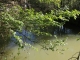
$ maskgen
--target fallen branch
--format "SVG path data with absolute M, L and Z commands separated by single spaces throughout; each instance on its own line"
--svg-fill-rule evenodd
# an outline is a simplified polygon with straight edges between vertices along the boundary
M 73 54 L 71 58 L 67 59 L 70 60 L 74 58 L 76 59 L 74 60 L 79 60 L 80 58 L 79 59 L 80 55 L 80 51 L 78 52 L 76 52 L 74 55 Z M 77 54 L 78 53 L 78 55 L 77 57 L 73 57 L 75 55 Z

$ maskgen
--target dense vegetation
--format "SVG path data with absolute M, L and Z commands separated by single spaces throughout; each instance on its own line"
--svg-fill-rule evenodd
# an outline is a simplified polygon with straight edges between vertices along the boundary
M 65 24 L 65 22 L 70 20 L 70 18 L 73 18 L 73 20 L 77 20 L 75 19 L 79 16 L 80 12 L 79 9 L 80 9 L 77 5 L 79 4 L 79 0 L 63 0 L 65 1 L 61 0 L 36 0 L 32 1 L 34 0 L 28 0 L 30 1 L 27 0 L 25 3 L 24 0 L 18 1 L 19 0 L 10 1 L 5 0 L 1 1 L 3 3 L 0 3 L 0 43 L 5 42 L 7 42 L 11 36 L 14 36 L 19 43 L 19 44 L 21 47 L 23 42 L 19 36 L 16 36 L 16 31 L 21 32 L 22 29 L 24 29 L 28 31 L 33 33 L 38 36 L 40 35 L 44 35 L 51 36 L 50 31 L 49 32 L 48 27 L 52 28 L 53 27 L 60 27 Z M 53 46 L 52 48 L 54 48 Z M 26 6 L 25 4 L 26 3 Z

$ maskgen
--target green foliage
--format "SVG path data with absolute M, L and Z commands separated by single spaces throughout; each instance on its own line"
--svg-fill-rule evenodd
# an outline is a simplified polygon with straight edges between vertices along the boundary
M 0 12 L 0 38 L 2 38 L 0 39 L 0 43 L 4 43 L 4 44 L 7 43 L 10 40 L 11 37 L 13 32 L 14 33 L 16 30 L 19 30 L 19 31 L 22 30 L 22 28 L 24 23 L 22 21 L 20 21 L 17 18 L 15 18 L 16 17 L 16 14 L 14 15 L 14 13 L 12 13 L 11 11 L 13 10 L 10 11 L 7 11 L 7 9 L 4 7 L 5 9 L 2 12 Z M 14 31 L 14 32 L 11 31 Z M 11 13 L 10 13 L 11 12 Z M 12 14 L 13 14 L 13 15 Z M 15 17 L 14 16 L 15 16 Z
M 43 44 L 41 44 L 43 48 L 43 49 L 47 50 L 51 49 L 49 50 L 55 51 L 60 50 L 58 48 L 59 46 L 63 46 L 67 44 L 64 42 L 68 39 L 67 38 L 63 39 L 57 39 L 59 38 L 55 35 L 54 34 L 55 39 L 53 40 L 46 40 L 48 41 L 43 40 Z M 66 49 L 61 49 L 64 50 Z
M 59 27 L 65 24 L 65 22 L 70 20 L 71 17 L 75 18 L 73 19 L 76 20 L 77 16 L 79 16 L 80 15 L 80 11 L 79 11 L 74 8 L 76 8 L 80 9 L 79 5 L 78 7 L 79 3 L 79 0 L 73 0 L 75 1 L 71 0 L 72 1 L 66 0 L 36 0 L 32 1 L 34 0 L 29 0 L 30 3 L 32 8 L 28 9 L 25 9 L 25 10 L 21 8 L 21 7 L 17 5 L 18 6 L 12 6 L 11 8 L 7 7 L 6 6 L 5 8 L 3 3 L 0 4 L 0 9 L 1 7 L 2 11 L 0 11 L 0 46 L 2 46 L 1 44 L 3 43 L 3 45 L 7 42 L 8 42 L 12 35 L 13 36 L 14 36 L 16 40 L 16 44 L 21 48 L 24 48 L 24 46 L 29 46 L 35 50 L 38 51 L 38 49 L 30 44 L 29 44 L 25 42 L 24 43 L 21 36 L 17 36 L 16 34 L 16 30 L 17 31 L 21 32 L 22 28 L 23 28 L 27 31 L 32 33 L 38 36 L 53 36 L 50 34 L 49 27 L 50 29 L 54 27 Z M 42 41 L 42 45 L 41 45 L 44 49 L 49 50 L 49 49 L 53 51 L 57 51 L 58 50 L 58 46 L 64 46 L 65 44 L 65 40 L 67 39 L 59 40 L 56 35 L 54 35 L 55 39 L 56 40 L 49 41 L 51 40 L 44 40 Z M 19 55 L 20 54 L 20 50 L 17 54 Z M 77 41 L 80 40 L 80 38 L 78 38 Z M 63 51 L 66 49 L 60 49 Z M 71 9 L 75 9 L 76 10 L 73 10 Z M 6 58 L 3 59 L 7 60 Z M 37 9 L 39 10 L 36 10 Z M 15 57 L 14 58 L 15 60 Z
M 42 3 L 49 3 L 47 4 L 53 3 L 57 6 L 60 7 L 61 0 L 38 0 Z
M 41 32 L 41 29 L 45 29 L 45 26 L 47 28 L 49 26 L 61 26 L 63 24 L 61 23 L 60 23 L 56 21 L 55 20 L 59 17 L 54 16 L 56 15 L 50 14 L 46 14 L 48 13 L 44 14 L 41 12 L 36 12 L 32 9 L 26 9 L 25 11 L 21 11 L 20 14 L 20 18 L 18 19 L 21 19 L 23 21 L 26 28 L 26 30 L 31 31 L 29 32 L 33 32 L 37 34 L 44 34 L 44 32 Z M 27 12 L 27 13 L 26 14 L 26 12 Z M 46 34 L 47 34 L 47 33 L 46 32 Z
M 62 9 L 67 7 L 69 10 L 74 10 L 72 9 L 80 10 L 80 7 L 77 5 L 80 5 L 80 1 L 78 0 L 36 0 L 32 1 L 34 0 L 29 0 L 30 3 L 32 8 L 33 8 L 38 11 L 49 12 L 53 9 L 57 9 L 62 8 Z M 36 7 L 36 5 L 37 5 L 37 6 Z
M 51 27 L 58 26 L 63 26 L 61 25 L 65 24 L 66 21 L 69 21 L 69 18 L 72 17 L 75 19 L 77 18 L 77 17 L 80 13 L 80 12 L 76 10 L 71 11 L 65 10 L 67 11 L 59 10 L 55 10 L 57 11 L 51 10 L 51 12 L 49 13 L 44 14 L 41 12 L 37 12 L 33 10 L 35 9 L 26 9 L 25 11 L 21 11 L 20 14 L 20 18 L 18 19 L 21 19 L 24 23 L 26 30 L 28 30 L 30 32 L 36 33 L 37 35 L 42 34 L 49 35 L 45 32 L 40 31 L 43 30 L 44 30 L 48 27 L 53 26 Z M 60 19 L 62 22 L 59 22 Z M 27 13 L 26 14 L 26 12 L 27 12 Z
M 12 6 L 14 7 L 7 9 L 9 8 L 5 8 L 2 13 L 1 11 L 0 14 L 0 33 L 1 33 L 0 37 L 3 38 L 5 37 L 6 38 L 13 36 L 16 38 L 17 42 L 17 44 L 21 47 L 23 47 L 23 41 L 22 41 L 20 36 L 16 36 L 16 31 L 21 31 L 22 29 L 23 28 L 28 31 L 33 33 L 38 36 L 41 35 L 46 35 L 51 36 L 51 34 L 49 32 L 48 27 L 52 27 L 50 28 L 57 26 L 55 27 L 59 27 L 65 24 L 66 21 L 69 21 L 69 18 L 72 17 L 75 19 L 77 18 L 77 17 L 80 13 L 79 11 L 75 10 L 70 11 L 68 10 L 60 10 L 62 9 L 56 10 L 51 10 L 51 12 L 47 13 L 47 11 L 44 15 L 42 11 L 38 12 L 37 12 L 33 9 L 24 9 L 26 10 L 23 9 L 19 6 Z M 58 42 L 59 41 L 53 43 L 56 43 L 54 44 L 56 47 L 56 44 L 57 42 L 59 43 L 62 41 L 59 42 Z M 6 34 L 4 35 L 5 32 L 3 31 L 6 31 Z M 46 30 L 47 28 L 47 32 Z M 55 46 L 51 46 L 53 47 Z
M 63 11 L 65 10 L 57 10 L 56 13 L 57 11 L 56 15 L 59 16 L 59 19 L 67 21 L 71 18 L 69 17 L 73 17 L 75 20 L 77 17 L 78 15 L 79 17 L 80 11 L 74 10 L 71 11 L 67 10 Z

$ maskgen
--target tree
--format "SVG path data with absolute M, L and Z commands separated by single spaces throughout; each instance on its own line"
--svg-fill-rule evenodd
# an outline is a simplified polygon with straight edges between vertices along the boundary
M 12 36 L 14 36 L 18 42 L 19 47 L 20 46 L 23 46 L 24 45 L 23 42 L 19 36 L 16 36 L 16 31 L 21 32 L 21 31 L 24 26 L 24 29 L 37 35 L 37 36 L 42 35 L 52 36 L 51 35 L 49 30 L 49 26 L 51 28 L 56 27 L 60 27 L 65 24 L 66 21 L 69 21 L 70 17 L 74 18 L 74 19 L 78 18 L 76 17 L 79 16 L 80 12 L 76 10 L 72 10 L 70 11 L 69 9 L 65 9 L 64 6 L 61 10 L 61 0 L 49 0 L 51 1 L 47 0 L 46 1 L 44 0 L 34 0 L 34 2 L 31 0 L 27 1 L 31 4 L 31 8 L 29 9 L 24 9 L 20 6 L 18 5 L 14 6 L 16 5 L 11 5 L 10 9 L 8 5 L 8 7 L 5 7 L 5 5 L 2 6 L 3 10 L 3 11 L 0 12 L 0 31 L 1 35 L 0 33 L 0 38 L 2 38 L 2 39 L 7 41 L 8 39 L 7 40 L 8 36 L 10 38 Z M 52 8 L 48 10 L 50 11 L 45 11 L 47 7 L 51 7 Z M 40 8 L 43 8 L 45 7 L 45 10 Z M 55 47 L 51 47 L 50 49 L 54 48 Z M 55 7 L 53 9 L 53 6 L 57 6 Z M 36 7 L 35 4 L 38 4 Z M 38 8 L 37 12 L 36 9 L 36 8 Z M 20 4 L 24 4 L 23 2 Z M 47 31 L 44 30 L 48 29 L 47 30 Z M 22 1 L 24 0 L 20 0 Z M 41 5 L 42 4 L 44 5 Z M 40 12 L 39 10 L 40 9 Z

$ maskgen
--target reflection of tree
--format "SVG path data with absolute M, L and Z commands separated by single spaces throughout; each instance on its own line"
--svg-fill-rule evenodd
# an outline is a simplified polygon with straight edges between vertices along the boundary
M 80 59 L 80 51 L 78 52 L 77 52 L 73 55 L 72 56 L 72 57 L 67 60 L 73 60 L 71 59 L 78 60 Z M 76 57 L 73 56 L 75 55 L 78 54 L 78 56 Z

